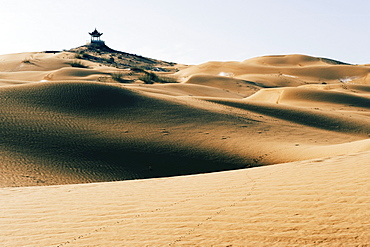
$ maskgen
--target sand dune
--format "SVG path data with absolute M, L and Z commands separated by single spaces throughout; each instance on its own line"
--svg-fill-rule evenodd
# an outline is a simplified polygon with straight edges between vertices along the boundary
M 303 88 L 284 88 L 282 89 L 265 89 L 260 91 L 254 95 L 249 99 L 254 100 L 260 100 L 263 98 L 265 102 L 268 98 L 275 102 L 279 104 L 304 105 L 317 106 L 318 104 L 322 104 L 328 107 L 328 105 L 338 105 L 344 107 L 350 106 L 360 108 L 370 108 L 370 98 L 368 97 L 357 94 L 350 92 L 341 92 L 325 90 L 318 90 Z
M 362 115 L 358 116 L 353 115 L 347 116 L 343 116 L 340 114 L 322 111 L 303 109 L 296 107 L 267 103 L 256 103 L 245 100 L 246 101 L 231 100 L 209 99 L 209 101 L 219 103 L 238 108 L 255 112 L 273 117 L 290 121 L 313 127 L 348 133 L 359 134 L 367 137 L 370 132 L 369 119 L 364 119 Z
M 351 65 L 329 59 L 300 55 L 266 56 L 238 62 L 213 62 L 192 66 L 179 65 L 112 50 L 108 46 L 99 51 L 83 46 L 69 51 L 13 54 L 0 56 L 0 165 L 1 222 L 0 239 L 4 246 L 315 246 L 366 246 L 370 240 L 367 230 L 369 223 L 368 170 L 370 146 L 370 86 L 368 65 Z M 144 84 L 143 76 L 170 76 L 182 83 L 164 83 Z
M 266 79 L 267 83 L 238 79 L 236 75 L 265 70 L 290 69 L 305 67 L 317 70 L 309 76 L 314 77 L 325 66 L 332 70 L 345 65 L 348 71 L 366 68 L 300 55 L 255 58 L 243 62 L 211 63 L 186 68 L 176 74 L 194 72 L 184 83 L 156 84 L 152 85 L 138 84 L 98 83 L 93 81 L 119 70 L 89 61 L 82 61 L 88 68 L 71 67 L 68 63 L 75 54 L 69 52 L 59 53 L 34 53 L 3 55 L 1 81 L 5 87 L 0 88 L 2 127 L 1 161 L 4 165 L 1 186 L 20 186 L 111 181 L 127 179 L 159 177 L 242 168 L 336 155 L 369 150 L 366 140 L 370 132 L 368 118 L 369 86 L 349 83 L 331 84 L 307 84 L 297 87 L 297 81 L 304 81 L 301 77 L 282 75 L 295 81 L 284 81 L 291 87 L 267 88 L 278 81 L 267 79 L 276 75 L 259 74 Z M 203 74 L 215 68 L 214 63 L 218 64 L 217 75 Z M 348 145 L 348 148 L 336 148 L 338 145 Z M 30 81 L 29 75 L 34 75 L 35 82 Z M 202 74 L 195 73 L 196 69 L 202 69 Z
M 236 93 L 242 97 L 246 97 L 251 95 L 258 91 L 261 87 L 257 86 L 255 82 L 237 79 L 232 78 L 223 76 L 203 75 L 193 75 L 184 82 L 187 84 L 193 84 L 209 86 L 221 89 L 227 92 L 231 92 Z M 220 94 L 218 97 L 222 97 Z M 201 95 L 196 95 L 199 96 Z
M 180 177 L 78 185 L 28 187 L 0 189 L 2 201 L 0 208 L 2 213 L 0 234 L 3 246 L 367 246 L 370 240 L 368 228 L 370 223 L 369 210 L 369 167 L 370 152 L 362 153 L 233 171 Z
M 252 81 L 257 80 L 258 86 L 273 87 L 289 86 L 289 82 L 294 84 L 290 86 L 303 85 L 309 83 L 337 83 L 342 81 L 353 82 L 359 84 L 369 84 L 368 75 L 370 71 L 370 66 L 364 65 L 349 65 L 336 62 L 332 60 L 316 58 L 302 55 L 285 55 L 283 56 L 269 56 L 251 59 L 240 62 L 210 62 L 190 67 L 177 73 L 177 75 L 186 78 L 190 76 L 201 74 L 202 75 L 218 75 L 223 74 L 228 75 L 232 75 L 233 78 Z
M 2 179 L 3 186 L 15 186 L 41 184 L 54 184 L 78 182 L 105 181 L 186 174 L 241 168 L 324 156 L 332 152 L 317 155 L 310 149 L 305 154 L 305 149 L 324 142 L 327 146 L 366 138 L 370 132 L 367 122 L 356 116 L 342 116 L 338 114 L 265 103 L 255 103 L 249 100 L 174 96 L 140 90 L 140 86 L 118 86 L 87 82 L 54 82 L 52 83 L 37 83 L 1 88 L 1 97 L 2 135 L 4 144 L 2 162 L 10 169 Z M 284 121 L 285 131 L 281 132 L 280 120 Z M 302 142 L 302 135 L 312 137 Z M 320 138 L 322 134 L 326 136 L 325 142 Z M 296 133 L 287 136 L 287 131 Z
M 103 76 L 112 71 L 112 69 L 87 61 L 80 62 L 84 65 L 88 66 L 90 69 L 84 69 L 73 67 L 69 64 L 78 60 L 74 59 L 74 53 L 63 52 L 65 53 L 25 53 L 5 55 L 0 56 L 0 79 L 36 81 L 47 80 L 82 80 L 89 78 L 82 78 L 89 75 L 96 74 Z M 96 77 L 89 80 L 96 80 Z
M 245 97 L 245 94 L 240 93 L 240 91 L 235 91 L 228 89 L 220 88 L 212 86 L 193 84 L 184 84 L 180 83 L 176 84 L 172 83 L 168 84 L 144 85 L 143 84 L 137 85 L 127 85 L 127 87 L 138 90 L 143 92 L 147 92 L 180 97 L 195 96 L 217 97 L 226 98 L 237 98 L 241 99 Z
M 24 182 L 28 185 L 41 182 L 47 184 L 61 183 L 63 179 L 73 180 L 74 176 L 80 177 L 74 182 L 126 179 L 184 174 L 229 169 L 248 166 L 244 159 L 254 159 L 230 151 L 224 144 L 230 130 L 223 130 L 223 124 L 246 123 L 226 114 L 217 106 L 210 106 L 208 110 L 203 109 L 206 103 L 193 100 L 182 101 L 175 98 L 159 98 L 134 92 L 130 90 L 98 83 L 72 82 L 30 84 L 16 87 L 1 88 L 3 126 L 2 133 L 5 152 L 2 156 L 2 163 L 9 163 L 10 169 L 22 167 L 19 172 L 11 171 L 13 178 L 8 174 L 1 180 L 16 183 L 11 185 L 19 186 Z M 21 177 L 23 182 L 17 183 Z
M 95 83 L 73 82 L 44 83 L 2 88 L 2 94 L 3 142 L 7 152 L 15 151 L 18 157 L 12 159 L 12 153 L 2 154 L 2 162 L 28 170 L 18 175 L 31 182 L 44 181 L 47 185 L 49 178 L 52 182 L 59 176 L 54 176 L 52 172 L 61 173 L 73 177 L 73 171 L 79 176 L 85 176 L 82 181 L 87 179 L 116 180 L 115 175 L 121 179 L 173 175 L 186 173 L 201 172 L 234 168 L 240 167 L 240 162 L 236 162 L 221 150 L 217 152 L 208 147 L 206 134 L 202 133 L 210 124 L 215 128 L 219 127 L 218 121 L 232 121 L 222 113 L 214 113 L 180 104 L 173 100 L 166 100 L 145 96 L 123 88 Z M 50 175 L 36 181 L 32 179 L 39 169 Z M 197 117 L 207 118 L 215 123 L 202 124 L 202 120 L 197 121 L 196 126 L 193 119 Z M 195 139 L 185 138 L 179 142 L 186 128 Z M 198 138 L 203 139 L 205 144 L 194 145 Z M 221 146 L 221 141 L 216 141 L 216 146 Z M 198 163 L 204 161 L 204 168 Z M 10 179 L 7 175 L 2 181 Z M 18 160 L 20 154 L 24 159 Z

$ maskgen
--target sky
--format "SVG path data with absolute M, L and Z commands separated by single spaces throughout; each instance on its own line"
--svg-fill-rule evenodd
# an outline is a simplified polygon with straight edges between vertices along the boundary
M 70 49 L 83 45 L 90 39 L 89 33 L 96 28 L 104 34 L 100 37 L 110 48 L 147 57 L 184 64 L 199 64 L 209 61 L 242 61 L 250 58 L 267 55 L 302 54 L 334 59 L 354 64 L 370 63 L 370 20 L 370 1 L 366 0 L 185 0 L 55 0 L 0 0 L 0 17 L 1 37 L 0 54 Z

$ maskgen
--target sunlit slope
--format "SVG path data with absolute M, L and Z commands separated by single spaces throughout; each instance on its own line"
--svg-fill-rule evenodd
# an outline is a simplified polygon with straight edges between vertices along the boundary
M 97 80 L 100 76 L 105 76 L 114 71 L 114 69 L 89 61 L 79 60 L 74 58 L 75 54 L 69 52 L 51 53 L 34 52 L 32 53 L 24 53 L 4 55 L 0 55 L 0 80 L 12 80 L 35 81 L 67 80 L 86 80 L 90 81 Z M 72 67 L 73 63 L 78 63 L 78 65 L 86 68 Z
M 0 188 L 1 199 L 0 210 L 2 214 L 0 234 L 4 246 L 119 246 L 266 246 L 366 246 L 370 238 L 368 227 L 370 223 L 369 206 L 370 200 L 369 195 L 370 151 L 284 164 L 232 171 L 167 178 L 73 185 L 6 188 Z

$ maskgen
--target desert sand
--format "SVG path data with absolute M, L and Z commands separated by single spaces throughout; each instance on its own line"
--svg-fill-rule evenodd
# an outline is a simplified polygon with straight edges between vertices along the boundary
M 370 239 L 368 230 L 370 221 L 369 210 L 369 164 L 370 152 L 359 153 L 262 167 L 206 174 L 154 179 L 72 185 L 6 188 L 1 189 L 1 227 L 2 245 L 7 246 L 368 246 Z
M 211 62 L 191 66 L 165 62 L 125 53 L 115 53 L 110 50 L 96 51 L 85 46 L 67 51 L 23 53 L 0 56 L 0 115 L 1 119 L 0 168 L 1 219 L 0 240 L 5 246 L 370 246 L 369 186 L 370 130 L 370 65 L 352 65 L 329 59 L 298 55 L 266 56 L 238 62 Z M 155 81 L 151 84 L 145 84 L 142 78 L 154 74 L 172 81 Z

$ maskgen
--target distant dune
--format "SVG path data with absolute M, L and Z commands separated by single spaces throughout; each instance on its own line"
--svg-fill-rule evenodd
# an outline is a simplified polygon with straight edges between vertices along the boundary
M 268 87 L 295 86 L 316 83 L 330 83 L 351 82 L 357 84 L 369 84 L 368 77 L 370 70 L 370 66 L 366 65 L 350 65 L 339 62 L 338 61 L 301 55 L 285 55 L 283 56 L 269 56 L 250 59 L 242 62 L 210 62 L 184 69 L 177 73 L 179 76 L 186 77 L 197 75 L 228 75 L 236 79 L 252 81 L 263 87 Z
M 112 50 L 84 46 L 64 52 L 21 53 L 0 56 L 0 164 L 1 210 L 4 214 L 1 223 L 0 238 L 5 246 L 274 246 L 366 246 L 370 241 L 366 226 L 370 224 L 367 193 L 370 144 L 370 66 L 346 64 L 336 60 L 299 55 L 268 56 L 249 59 L 242 62 L 212 62 L 190 66 L 170 63 Z M 110 183 L 96 183 L 122 180 L 136 180 Z

